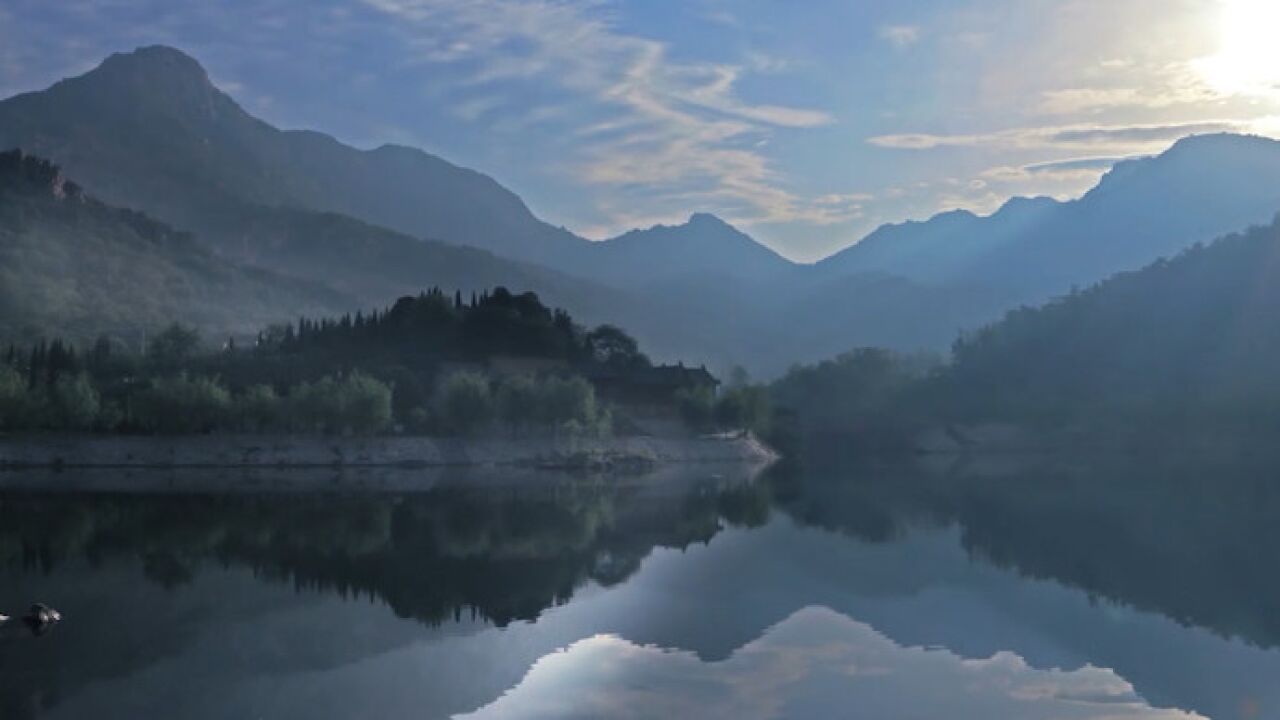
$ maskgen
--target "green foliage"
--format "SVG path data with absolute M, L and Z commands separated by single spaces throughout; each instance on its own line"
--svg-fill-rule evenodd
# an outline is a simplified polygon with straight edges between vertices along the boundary
M 27 385 L 25 380 L 15 369 L 5 365 L 0 365 L 0 430 L 10 430 L 19 428 L 27 416 Z
M 487 426 L 494 416 L 494 400 L 491 392 L 488 378 L 481 373 L 470 371 L 459 371 L 446 376 L 441 382 L 436 392 L 436 402 L 441 429 L 448 434 L 467 435 L 475 433 Z
M 758 434 L 765 434 L 769 432 L 772 413 L 768 389 L 764 386 L 744 385 L 725 390 L 717 400 L 713 415 L 718 426 L 723 429 L 741 429 L 750 430 Z
M 217 380 L 205 377 L 192 377 L 183 375 L 154 379 L 149 388 L 139 394 L 133 407 L 133 420 L 140 427 L 151 432 L 166 434 L 180 434 L 209 432 L 225 425 L 231 405 L 230 394 Z
M 544 424 L 554 427 L 564 426 L 568 423 L 576 423 L 583 429 L 591 428 L 596 420 L 597 410 L 594 388 L 586 381 L 579 377 L 562 378 L 558 377 L 549 377 L 539 386 L 537 412 L 538 417 Z
M 286 417 L 282 401 L 271 386 L 258 384 L 247 388 L 233 401 L 234 424 L 237 429 L 247 432 L 263 432 L 278 429 L 285 425 Z
M 649 366 L 650 361 L 639 349 L 637 342 L 624 331 L 614 325 L 602 325 L 586 335 L 585 339 L 588 352 L 595 362 L 608 367 L 624 368 Z
M 804 431 L 811 432 L 857 434 L 880 428 L 895 428 L 910 420 L 910 409 L 907 394 L 939 368 L 942 361 L 929 355 L 905 355 L 878 348 L 863 348 L 814 365 L 794 367 L 770 387 L 774 403 L 795 413 Z
M 541 398 L 538 385 L 533 377 L 526 375 L 518 375 L 505 378 L 499 383 L 495 398 L 497 414 L 505 424 L 515 431 L 520 431 L 530 428 L 538 419 Z
M 697 387 L 695 388 L 683 388 L 676 392 L 676 400 L 681 417 L 688 427 L 698 431 L 705 431 L 712 427 L 716 402 L 715 394 L 710 387 Z
M 57 379 L 52 387 L 48 390 L 45 402 L 46 426 L 59 429 L 82 430 L 91 428 L 97 420 L 100 407 L 100 396 L 85 373 L 79 373 L 72 376 L 64 376 Z
M 321 432 L 333 434 L 374 434 L 387 428 L 391 422 L 391 388 L 380 381 L 358 372 L 354 372 L 339 378 L 328 376 L 314 383 L 303 383 L 293 389 L 289 395 L 290 421 L 299 429 L 310 432 Z

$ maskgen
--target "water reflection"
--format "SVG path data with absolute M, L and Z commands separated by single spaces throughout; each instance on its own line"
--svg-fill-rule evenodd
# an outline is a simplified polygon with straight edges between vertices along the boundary
M 986 659 L 966 660 L 946 650 L 902 647 L 863 624 L 825 608 L 804 608 L 718 663 L 704 663 L 693 653 L 638 646 L 614 636 L 592 637 L 539 660 L 521 684 L 497 701 L 466 717 L 476 720 L 534 718 L 617 718 L 684 717 L 742 719 L 829 717 L 839 709 L 864 717 L 1024 718 L 1030 720 L 1108 719 L 1189 720 L 1202 717 L 1180 711 L 1152 709 L 1113 671 L 1088 666 L 1072 671 L 1034 669 L 1014 653 L 1002 652 Z
M 849 710 L 876 717 L 1013 717 L 1270 717 L 1280 711 L 1279 588 L 1268 561 L 1280 544 L 1272 456 L 1226 458 L 1092 457 L 866 465 L 816 460 L 799 473 L 777 468 L 753 481 L 702 468 L 681 476 L 641 478 L 280 477 L 233 483 L 218 477 L 2 476 L 0 489 L 0 612 L 44 599 L 68 618 L 46 638 L 0 638 L 0 717 L 248 717 L 298 718 L 583 715 L 594 697 L 621 703 L 607 714 L 644 717 L 680 716 L 693 703 L 707 716 L 824 717 Z

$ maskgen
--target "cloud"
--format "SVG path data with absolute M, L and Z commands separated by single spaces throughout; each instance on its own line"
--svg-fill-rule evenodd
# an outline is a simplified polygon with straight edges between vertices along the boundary
M 1122 109 L 1160 110 L 1180 105 L 1191 105 L 1215 102 L 1224 96 L 1208 84 L 1193 62 L 1180 61 L 1140 64 L 1128 59 L 1114 59 L 1101 61 L 1089 75 L 1109 79 L 1108 87 L 1083 86 L 1042 91 L 1038 112 L 1048 115 L 1070 115 L 1095 114 Z
M 452 108 L 452 112 L 458 117 L 468 121 L 475 121 L 502 106 L 504 100 L 500 97 L 490 95 L 477 97 L 463 101 Z
M 665 44 L 618 31 L 595 3 L 572 3 L 555 0 L 364 0 L 365 4 L 396 19 L 405 32 L 412 63 L 446 64 L 466 72 L 461 84 L 490 96 L 506 83 L 517 83 L 536 88 L 549 86 L 591 106 L 575 118 L 561 117 L 576 142 L 566 163 L 581 182 L 628 188 L 659 185 L 680 189 L 690 196 L 719 199 L 735 221 L 826 221 L 834 215 L 830 208 L 792 193 L 761 151 L 770 135 L 778 130 L 814 128 L 835 122 L 831 114 L 818 110 L 744 101 L 736 88 L 745 71 L 776 72 L 786 66 L 781 60 L 761 55 L 746 56 L 744 65 L 672 61 Z M 492 105 L 474 99 L 460 103 L 454 111 L 463 117 L 481 118 Z M 608 203 L 597 198 L 598 209 L 606 210 Z
M 1189 135 L 1214 133 L 1248 131 L 1249 125 L 1238 121 L 1216 121 L 1209 122 L 1156 125 L 1120 126 L 1067 129 L 1056 133 L 1051 136 L 1052 141 L 1066 143 L 1096 144 L 1160 142 L 1178 139 Z
M 1001 166 L 988 169 L 981 174 L 982 179 L 996 183 L 1025 186 L 1031 182 L 1043 186 L 1044 182 L 1068 184 L 1074 191 L 1076 184 L 1094 184 L 1102 174 L 1122 161 L 1144 156 L 1096 156 L 1035 163 L 1018 166 Z
M 918 43 L 921 37 L 921 28 L 913 25 L 889 25 L 879 28 L 878 33 L 879 37 L 892 45 L 899 50 L 903 50 Z
M 1070 115 L 1135 104 L 1140 96 L 1137 88 L 1112 88 L 1108 89 L 1086 88 L 1074 88 L 1044 92 L 1039 109 L 1042 113 Z
M 867 142 L 877 147 L 906 150 L 927 150 L 951 147 L 981 147 L 993 149 L 1070 149 L 1078 147 L 1115 148 L 1125 152 L 1137 152 L 1190 135 L 1225 132 L 1250 132 L 1258 127 L 1258 121 L 1219 120 L 1202 122 L 1159 124 L 1107 125 L 1079 125 L 1027 127 L 985 133 L 945 135 L 929 134 L 896 134 L 871 137 Z

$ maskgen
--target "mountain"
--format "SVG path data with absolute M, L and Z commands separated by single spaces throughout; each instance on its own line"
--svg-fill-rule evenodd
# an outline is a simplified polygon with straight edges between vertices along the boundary
M 1048 199 L 1014 199 L 988 218 L 964 212 L 945 213 L 925 222 L 885 226 L 855 245 L 817 264 L 818 272 L 831 278 L 875 270 L 934 284 L 980 284 L 1008 289 L 1019 302 L 1038 301 L 1066 291 L 1073 285 L 1089 284 L 1118 271 L 1137 269 L 1156 258 L 1174 254 L 1190 245 L 1269 220 L 1280 208 L 1280 142 L 1261 137 L 1222 134 L 1187 137 L 1159 156 L 1120 162 L 1083 198 L 1062 204 Z
M 764 375 L 862 345 L 881 344 L 903 350 L 947 348 L 960 331 L 995 320 L 1009 308 L 1044 300 L 1271 217 L 1280 207 L 1280 143 L 1260 138 L 1224 135 L 1189 138 L 1160 156 L 1120 163 L 1090 192 L 1075 202 L 1016 198 L 987 218 L 960 210 L 917 223 L 885 226 L 852 247 L 813 266 L 796 266 L 712 215 L 695 214 L 684 224 L 638 230 L 595 243 L 539 220 L 517 196 L 493 179 L 412 148 L 390 146 L 360 151 L 317 132 L 279 130 L 252 116 L 212 84 L 197 61 L 172 48 L 151 47 L 111 56 L 96 69 L 43 90 L 0 101 L 0 147 L 19 147 L 51 157 L 108 203 L 135 208 L 187 231 L 226 259 L 329 287 L 368 306 L 429 286 L 475 288 L 499 285 L 528 289 L 590 323 L 610 322 L 624 326 L 660 358 L 705 361 L 720 369 L 739 362 Z
M 850 248 L 817 264 L 817 275 L 829 278 L 858 273 L 876 272 L 896 275 L 922 282 L 944 283 L 982 272 L 982 262 L 992 254 L 1007 249 L 1020 238 L 1040 227 L 1058 210 L 1060 204 L 1049 198 L 1013 198 L 990 217 L 982 217 L 964 209 L 938 214 L 927 221 L 913 221 L 882 226 Z
M 334 312 L 351 308 L 356 303 L 348 296 L 316 284 L 234 264 L 219 257 L 188 235 L 139 213 L 106 205 L 90 196 L 45 161 L 15 152 L 0 153 L 0 337 L 10 341 L 26 341 L 56 333 L 85 342 L 104 332 L 134 343 L 144 331 L 177 321 L 195 325 L 215 337 L 228 333 L 252 333 L 271 323 L 291 319 L 300 314 Z
M 19 95 L 0 103 L 0 147 L 18 146 L 59 163 L 110 202 L 144 209 L 178 226 L 203 233 L 226 210 L 242 204 L 307 208 L 351 215 L 410 235 L 436 237 L 500 251 L 514 258 L 530 254 L 519 246 L 579 242 L 574 236 L 538 222 L 519 198 L 483 174 L 461 168 L 421 151 L 390 145 L 366 152 L 352 148 L 318 132 L 279 130 L 253 117 L 211 83 L 205 70 L 192 58 L 172 48 L 155 46 L 110 56 L 96 69 L 41 91 Z
M 657 225 L 646 230 L 635 230 L 606 241 L 591 244 L 585 262 L 576 264 L 570 259 L 570 269 L 583 272 L 608 283 L 626 286 L 660 285 L 695 278 L 719 277 L 754 282 L 766 282 L 791 269 L 792 263 L 712 214 L 696 213 L 685 223 L 677 226 Z M 655 273 L 654 262 L 661 266 Z
M 719 264 L 755 266 L 771 257 L 777 266 L 789 264 L 749 238 L 708 216 L 697 216 L 681 228 L 661 228 L 596 244 L 537 219 L 518 196 L 487 176 L 413 148 L 388 144 L 368 151 L 350 147 L 320 132 L 279 130 L 251 115 L 215 86 L 196 60 L 171 47 L 153 46 L 110 56 L 96 69 L 43 90 L 0 101 L 0 148 L 19 147 L 57 162 L 111 203 L 142 209 L 217 244 L 235 243 L 241 238 L 225 219 L 244 214 L 243 207 L 284 207 L 345 215 L 413 237 L 445 240 L 593 278 L 602 275 L 648 279 L 689 270 L 681 261 L 713 265 L 717 252 Z M 689 253 L 667 253 L 672 247 L 698 246 Z M 638 260 L 622 273 L 617 261 Z M 646 253 L 651 237 L 660 237 Z
M 1137 413 L 1174 423 L 1181 417 L 1246 420 L 1250 423 L 1280 423 L 1280 327 L 1274 312 L 1280 305 L 1280 221 L 1202 245 L 1064 297 L 1038 308 L 1013 311 L 1002 321 L 965 337 L 957 346 L 949 380 L 965 412 L 1019 418 L 1026 412 L 1088 420 Z
M 188 231 L 230 260 L 329 285 L 367 304 L 385 304 L 399 295 L 433 285 L 466 290 L 499 285 L 534 290 L 549 303 L 568 308 L 585 321 L 617 323 L 635 334 L 658 357 L 727 362 L 732 351 L 715 318 L 677 297 L 637 296 L 634 290 L 710 268 L 790 267 L 788 262 L 712 216 L 697 216 L 677 228 L 657 228 L 605 242 L 591 242 L 537 220 L 516 195 L 490 178 L 415 149 L 390 145 L 363 152 L 314 131 L 281 131 L 252 116 L 212 84 L 201 65 L 176 49 L 156 46 L 111 56 L 94 70 L 43 90 L 0 101 L 0 148 L 15 147 L 53 159 L 105 201 L 143 211 Z

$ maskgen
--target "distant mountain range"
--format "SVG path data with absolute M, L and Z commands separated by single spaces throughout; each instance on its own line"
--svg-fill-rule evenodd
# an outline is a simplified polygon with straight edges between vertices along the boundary
M 517 196 L 491 178 L 415 149 L 395 145 L 359 151 L 318 132 L 279 130 L 252 116 L 212 84 L 197 61 L 172 48 L 150 47 L 112 56 L 87 74 L 0 102 L 0 149 L 16 148 L 51 159 L 107 203 L 145 212 L 194 236 L 231 264 L 252 266 L 324 287 L 361 305 L 385 304 L 397 295 L 434 285 L 462 290 L 497 285 L 531 289 L 589 322 L 615 322 L 629 329 L 660 357 L 708 362 L 720 369 L 736 362 L 766 373 L 863 345 L 945 349 L 961 330 L 990 322 L 1018 304 L 1038 302 L 1225 233 L 1269 220 L 1280 208 L 1280 143 L 1250 136 L 1209 136 L 1186 139 L 1159 157 L 1121 163 L 1080 200 L 1016 199 L 988 218 L 957 210 L 919 222 L 884 226 L 862 241 L 815 265 L 795 265 L 712 215 L 694 214 L 686 224 L 637 230 L 604 242 L 592 242 L 539 220 Z
M 1062 203 L 1046 198 L 1015 198 L 990 217 L 979 217 L 964 211 L 945 213 L 926 222 L 884 226 L 857 244 L 817 264 L 828 277 L 875 271 L 923 282 L 994 285 L 1010 289 L 1023 301 L 1039 300 L 1078 285 L 1090 284 L 1117 271 L 1141 267 L 1155 258 L 1173 254 L 1190 245 L 1271 220 L 1280 209 L 1280 142 L 1259 137 L 1223 134 L 1187 137 L 1157 157 L 1124 161 L 1114 167 L 1095 188 L 1078 200 Z

